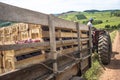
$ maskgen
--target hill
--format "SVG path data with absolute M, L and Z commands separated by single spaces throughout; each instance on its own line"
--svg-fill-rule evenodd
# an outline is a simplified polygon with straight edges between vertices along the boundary
M 120 23 L 120 10 L 87 10 L 83 12 L 76 11 L 72 12 L 67 12 L 65 13 L 64 11 L 64 14 L 59 14 L 58 17 L 66 20 L 75 21 L 79 22 L 83 24 L 86 24 L 88 22 L 89 18 L 92 18 L 90 17 L 94 18 L 94 23 L 95 21 L 94 26 L 97 28 L 105 28 L 106 25 L 110 25 L 109 26 L 114 28 L 114 27 L 119 25 Z M 79 18 L 76 16 L 79 15 Z M 84 15 L 84 19 L 83 17 Z

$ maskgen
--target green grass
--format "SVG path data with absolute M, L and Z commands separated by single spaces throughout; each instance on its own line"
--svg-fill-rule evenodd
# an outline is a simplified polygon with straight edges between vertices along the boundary
M 108 25 L 112 26 L 120 24 L 120 17 L 112 16 L 111 17 L 111 12 L 97 12 L 93 13 L 81 12 L 80 13 L 85 15 L 87 18 L 87 19 L 78 20 L 75 18 L 76 17 L 74 16 L 80 12 L 76 12 L 76 13 L 67 14 L 60 16 L 59 17 L 67 20 L 80 22 L 81 23 L 84 21 L 88 21 L 90 17 L 91 19 L 91 17 L 94 18 L 96 20 L 101 20 L 104 22 L 101 24 L 93 25 L 97 28 L 104 28 L 106 24 L 107 25 Z
M 98 56 L 97 53 L 95 53 L 92 59 L 92 67 L 87 71 L 86 72 L 83 76 L 83 78 L 85 78 L 87 80 L 98 80 L 101 73 L 102 73 L 101 66 L 98 60 Z
M 117 31 L 118 30 L 115 30 L 110 33 L 111 41 L 113 42 L 115 38 Z

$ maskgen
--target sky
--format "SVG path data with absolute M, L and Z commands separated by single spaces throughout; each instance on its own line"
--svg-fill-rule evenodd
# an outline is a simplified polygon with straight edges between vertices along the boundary
M 70 11 L 81 11 L 93 9 L 101 10 L 116 9 L 120 9 L 120 0 L 0 0 L 0 2 L 6 3 L 9 4 L 20 7 L 36 11 L 48 14 L 53 14 L 65 12 Z

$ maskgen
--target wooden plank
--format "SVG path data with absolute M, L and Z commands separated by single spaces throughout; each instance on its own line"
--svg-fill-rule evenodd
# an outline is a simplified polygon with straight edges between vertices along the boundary
M 81 48 L 80 44 L 81 46 L 80 41 L 80 27 L 78 22 L 76 22 L 76 27 L 77 31 L 78 41 L 77 40 L 78 44 L 78 52 L 79 50 L 80 52 Z M 78 56 L 81 57 L 81 54 Z
M 54 73 L 56 73 L 58 69 L 57 60 L 56 62 L 57 58 L 56 47 L 56 42 L 55 38 L 56 40 L 55 33 L 55 24 L 54 26 L 55 22 L 53 20 L 53 16 L 51 15 L 49 15 L 48 21 L 49 19 L 48 23 L 49 21 L 49 27 L 50 41 L 50 48 L 52 55 L 53 53 L 53 58 L 55 61 L 53 64 Z M 53 24 L 53 22 L 54 22 L 54 23 Z
M 88 41 L 82 41 L 81 44 L 88 44 Z
M 69 54 L 73 52 L 78 51 L 78 47 L 74 47 L 72 48 L 64 49 L 60 52 L 63 54 Z
M 86 68 L 88 66 L 89 62 L 88 63 L 88 58 L 87 58 L 81 62 L 81 68 L 82 70 Z
M 88 38 L 89 37 L 88 34 L 83 34 L 81 33 L 80 37 L 83 38 Z
M 88 48 L 88 44 L 84 45 L 82 45 L 81 48 L 81 50 L 83 50 Z
M 41 45 L 41 47 L 29 48 L 24 48 L 24 51 L 23 49 L 15 50 L 15 56 L 17 56 L 30 53 L 30 52 L 34 52 L 40 50 L 44 50 L 48 48 L 46 47 L 42 47 Z
M 68 32 L 61 32 L 61 36 L 59 37 L 74 37 L 73 34 L 74 33 Z M 77 35 L 77 34 L 76 33 L 76 35 Z
M 0 45 L 0 50 L 16 50 L 21 49 L 34 47 L 38 47 L 43 46 L 43 47 L 50 46 L 49 42 L 37 42 L 35 43 L 28 43 L 30 44 L 26 43 L 22 44 L 18 44 L 4 45 Z M 69 44 L 76 44 L 77 40 L 78 39 L 74 39 L 72 40 L 67 40 L 57 41 L 57 45 L 63 45 L 66 44 L 64 45 Z M 81 39 L 80 41 L 82 42 L 90 40 L 88 39 L 87 37 L 86 39 Z
M 89 39 L 90 38 L 86 38 L 84 39 L 80 39 L 81 42 L 88 41 Z
M 49 32 L 50 31 L 42 31 L 42 37 L 50 37 Z
M 93 46 L 92 39 L 92 35 L 91 31 L 92 33 L 92 29 L 93 28 L 89 27 L 89 46 L 90 50 L 89 48 L 89 54 L 92 55 L 92 50 Z M 90 55 L 89 60 L 89 67 L 93 66 L 92 65 L 92 57 Z
M 67 37 L 65 38 L 70 37 L 77 37 L 77 33 L 67 32 L 62 32 L 58 33 L 60 32 L 55 32 L 56 37 Z M 49 32 L 47 31 L 42 31 L 42 37 L 49 37 Z
M 89 55 L 89 49 L 85 49 L 87 50 L 81 51 L 81 53 L 83 58 Z
M 90 37 L 86 34 L 81 34 L 81 38 L 87 38 Z
M 43 47 L 48 46 L 49 46 L 49 42 L 38 42 L 34 43 L 28 43 L 30 44 L 26 43 L 22 44 L 18 44 L 4 45 L 0 45 L 0 50 L 4 50 L 2 51 L 7 50 L 15 50 L 27 48 L 34 47 L 45 46 Z
M 55 17 L 56 16 L 53 16 L 54 22 L 55 27 L 65 28 L 70 29 L 76 29 L 76 26 L 74 22 L 69 21 Z
M 80 37 L 83 38 L 88 38 L 89 37 L 88 32 L 89 31 L 84 31 L 80 30 Z
M 60 46 L 67 45 L 76 44 L 77 40 L 78 39 L 74 39 L 72 40 L 66 40 L 56 41 L 57 43 L 57 45 L 62 45 Z
M 13 6 L 3 3 L 0 2 L 0 15 L 1 17 L 0 18 L 1 20 L 10 21 L 22 22 L 31 23 L 40 24 L 44 25 L 48 25 L 48 15 L 42 13 L 29 10 L 17 7 Z
M 86 31 L 90 30 L 89 29 L 87 25 L 79 24 L 80 28 L 80 30 Z
M 21 69 L 19 68 L 25 67 L 39 63 L 43 61 L 45 61 L 45 54 L 41 54 L 39 55 L 25 59 L 18 61 L 15 62 L 15 68 L 17 69 Z

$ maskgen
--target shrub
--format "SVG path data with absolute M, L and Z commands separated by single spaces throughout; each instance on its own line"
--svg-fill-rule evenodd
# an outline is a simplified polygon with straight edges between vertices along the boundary
M 74 15 L 76 16 L 78 20 L 85 19 L 87 19 L 85 15 L 81 14 L 76 14 L 78 15 Z
M 119 25 L 118 23 L 117 28 L 120 28 L 120 24 Z
M 93 22 L 94 26 L 96 24 L 100 24 L 104 22 L 101 20 L 94 20 Z
M 105 27 L 106 29 L 110 28 L 110 25 L 105 25 Z
M 94 20 L 93 23 L 94 25 L 103 23 L 103 21 L 101 20 Z M 87 24 L 89 22 L 87 21 L 83 21 L 83 24 Z

